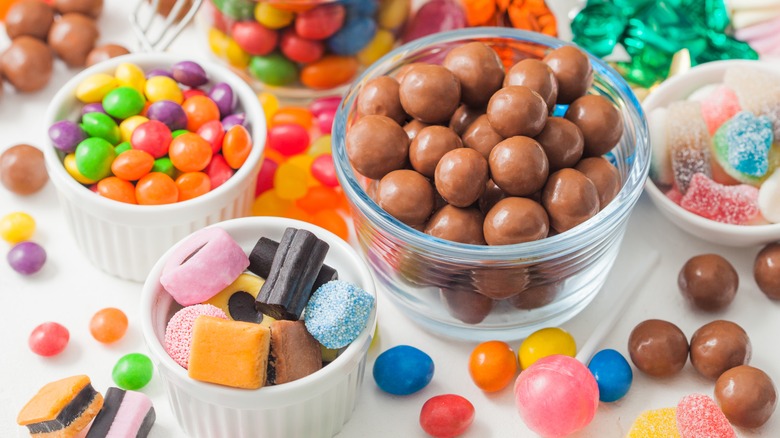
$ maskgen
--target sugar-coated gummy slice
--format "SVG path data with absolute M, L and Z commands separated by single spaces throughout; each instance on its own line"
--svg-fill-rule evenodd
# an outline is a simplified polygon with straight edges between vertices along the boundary
M 644 411 L 634 422 L 626 438 L 680 438 L 676 418 L 676 408 L 663 408 L 660 409 Z
M 667 123 L 666 140 L 670 151 L 671 161 L 675 182 L 681 192 L 685 193 L 694 174 L 701 173 L 710 176 L 711 172 L 710 165 L 710 138 L 706 124 L 701 115 L 700 102 L 688 101 L 679 101 L 671 104 L 668 108 L 666 119 Z
M 320 345 L 307 330 L 303 321 L 289 321 L 281 320 L 271 323 L 271 342 L 268 372 L 269 384 L 281 384 L 293 381 L 307 376 L 321 369 L 323 360 Z
M 724 84 L 735 91 L 739 99 L 742 109 L 749 111 L 758 116 L 765 116 L 772 122 L 774 137 L 780 137 L 780 75 L 763 69 L 740 66 L 727 69 L 724 78 Z
M 768 175 L 774 171 L 780 164 L 780 145 L 776 144 L 771 146 L 768 153 L 767 162 L 767 171 L 763 176 L 757 177 L 741 172 L 733 167 L 729 161 L 729 155 L 730 143 L 728 137 L 729 127 L 732 121 L 727 121 L 717 130 L 713 138 L 711 149 L 713 158 L 712 162 L 713 168 L 713 180 L 718 172 L 717 167 L 734 181 L 717 181 L 724 184 L 734 184 L 743 183 L 759 187 Z
M 666 129 L 667 129 L 667 108 L 657 108 L 650 113 L 648 120 L 650 133 L 652 156 L 651 160 L 650 175 L 655 184 L 662 186 L 671 186 L 674 181 L 674 176 L 669 147 L 667 143 Z
M 250 264 L 248 270 L 263 278 L 267 278 L 270 273 L 273 260 L 280 243 L 262 236 L 258 241 L 249 255 Z M 329 281 L 338 280 L 338 272 L 327 264 L 323 264 L 318 274 L 312 287 L 312 292 Z
M 144 393 L 133 391 L 127 391 L 111 386 L 106 392 L 103 407 L 90 428 L 86 438 L 146 438 L 150 431 L 156 419 L 156 414 L 151 400 Z
M 710 134 L 714 134 L 721 125 L 742 110 L 735 92 L 725 85 L 721 85 L 716 88 L 701 101 L 701 106 L 702 116 L 708 128 Z
M 726 140 L 728 144 L 728 160 L 730 165 L 740 172 L 755 177 L 762 177 L 767 173 L 769 166 L 768 157 L 773 139 L 771 122 L 764 116 L 755 117 L 752 113 L 743 111 L 731 118 L 725 130 Z
M 758 199 L 759 208 L 764 218 L 771 223 L 776 223 L 780 222 L 780 172 L 775 170 L 763 183 L 759 190 Z
M 736 438 L 736 433 L 726 417 L 713 399 L 703 394 L 691 394 L 683 398 L 677 406 L 676 415 L 676 419 L 679 432 L 682 438 Z
M 697 89 L 692 93 L 688 96 L 686 100 L 693 101 L 698 101 L 700 102 L 708 98 L 715 90 L 721 86 L 720 84 L 709 84 L 701 87 Z
M 676 187 L 671 188 L 673 189 L 668 190 L 665 194 L 671 201 L 678 205 L 679 205 L 681 201 L 683 196 Z
M 195 321 L 200 315 L 205 315 L 223 319 L 228 319 L 226 313 L 222 310 L 210 304 L 203 304 L 199 305 L 189 306 L 178 311 L 172 316 L 167 325 L 164 340 L 165 350 L 173 360 L 186 369 L 188 368 L 192 341 L 192 334 Z
M 342 280 L 336 280 L 327 283 L 321 287 L 312 295 L 306 308 L 306 314 L 305 323 L 308 330 L 316 340 L 326 347 L 332 349 L 340 348 L 349 344 L 357 338 L 367 324 L 375 301 L 373 296 L 356 285 Z
M 696 174 L 691 181 L 688 191 L 683 195 L 680 204 L 683 208 L 698 215 L 718 222 L 730 224 L 745 224 L 755 219 L 760 213 L 758 203 L 758 189 L 749 185 L 726 186 L 719 184 L 702 174 Z
M 22 408 L 17 417 L 17 423 L 21 426 L 26 426 L 32 437 L 49 437 L 68 438 L 77 436 L 93 419 L 98 413 L 103 405 L 103 396 L 92 387 L 89 377 L 82 375 L 77 375 L 49 383 L 39 390 L 37 394 Z
M 216 295 L 204 303 L 212 305 L 223 311 L 230 319 L 239 321 L 259 323 L 264 325 L 269 326 L 274 319 L 255 310 L 255 300 L 265 280 L 252 274 L 243 273 L 236 280 Z

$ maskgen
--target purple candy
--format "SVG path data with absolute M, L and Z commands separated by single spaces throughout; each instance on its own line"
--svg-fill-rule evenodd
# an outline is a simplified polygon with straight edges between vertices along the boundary
M 147 111 L 147 118 L 151 120 L 156 120 L 161 122 L 167 126 L 172 131 L 174 131 L 186 128 L 188 120 L 186 114 L 181 106 L 171 101 L 163 100 L 154 103 L 150 105 Z
M 106 113 L 101 103 L 97 102 L 99 103 L 90 103 L 83 106 L 81 112 L 82 117 L 84 114 L 96 112 L 106 114 Z
M 315 116 L 319 116 L 322 112 L 330 112 L 334 113 L 336 112 L 341 101 L 341 96 L 331 96 L 318 99 L 314 101 L 309 105 L 309 109 L 311 113 Z
M 408 23 L 403 36 L 404 43 L 429 35 L 440 32 L 464 28 L 468 25 L 465 12 L 461 5 L 456 0 L 432 0 L 420 8 L 415 14 L 413 19 Z
M 74 152 L 78 144 L 87 138 L 86 134 L 77 123 L 67 120 L 63 120 L 52 124 L 48 131 L 48 134 L 54 147 L 67 153 Z
M 41 246 L 33 242 L 22 242 L 16 245 L 8 252 L 7 259 L 10 265 L 14 270 L 23 275 L 32 275 L 39 271 L 43 266 L 46 260 L 46 252 Z
M 180 83 L 190 87 L 198 87 L 207 83 L 208 82 L 208 78 L 204 69 L 197 63 L 190 61 L 182 61 L 175 64 L 172 68 L 173 78 Z
M 316 118 L 318 126 L 322 134 L 330 134 L 332 130 L 333 120 L 334 122 L 335 112 L 326 111 L 319 114 Z
M 244 113 L 238 113 L 225 117 L 222 121 L 223 128 L 226 132 L 232 127 L 236 125 L 241 125 L 246 127 L 246 117 Z
M 208 92 L 208 97 L 215 102 L 220 112 L 221 117 L 226 117 L 232 113 L 235 107 L 236 103 L 235 95 L 231 87 L 225 83 L 218 83 Z
M 163 69 L 152 69 L 146 73 L 146 79 L 148 79 L 155 76 L 165 76 L 173 79 L 173 76 L 171 72 L 167 70 Z

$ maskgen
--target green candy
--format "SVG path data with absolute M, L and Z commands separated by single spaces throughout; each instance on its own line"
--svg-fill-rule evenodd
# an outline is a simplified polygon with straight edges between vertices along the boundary
M 291 84 L 295 82 L 298 76 L 297 68 L 295 64 L 279 53 L 274 53 L 266 56 L 256 56 L 252 57 L 248 68 L 251 74 L 256 78 L 266 84 L 274 86 L 282 86 Z
M 152 168 L 150 172 L 158 172 L 163 173 L 174 179 L 175 174 L 175 169 L 169 157 L 163 157 L 155 160 Z
M 571 25 L 575 43 L 585 48 L 595 55 L 601 57 L 611 54 L 627 24 L 626 18 L 622 15 L 619 7 L 609 2 L 591 2 L 576 16 Z
M 176 138 L 179 136 L 189 132 L 189 131 L 185 129 L 181 129 L 172 132 L 172 138 Z
M 112 373 L 112 378 L 118 387 L 125 390 L 137 390 L 142 388 L 148 384 L 152 378 L 153 374 L 153 365 L 150 359 L 145 355 L 138 353 L 132 353 L 121 357 L 114 367 Z
M 91 180 L 97 181 L 110 175 L 111 173 L 111 166 L 117 154 L 112 144 L 104 139 L 97 137 L 91 137 L 81 142 L 77 147 L 75 153 L 75 157 L 76 165 L 80 173 Z
M 212 0 L 217 9 L 229 18 L 240 21 L 249 19 L 253 19 L 256 3 L 248 0 Z
M 117 124 L 109 115 L 98 112 L 90 112 L 82 116 L 81 128 L 91 137 L 97 137 L 105 140 L 114 145 L 118 144 L 121 139 L 121 135 L 120 130 Z
M 123 142 L 114 147 L 117 156 L 126 151 L 132 149 L 131 143 L 127 142 Z
M 139 114 L 143 111 L 146 101 L 143 95 L 137 90 L 131 87 L 123 86 L 110 91 L 104 98 L 102 102 L 103 107 L 107 114 L 119 119 L 124 119 Z

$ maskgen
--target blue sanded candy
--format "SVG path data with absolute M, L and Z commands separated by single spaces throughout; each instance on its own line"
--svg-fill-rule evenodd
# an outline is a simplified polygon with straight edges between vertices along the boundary
M 758 177 L 765 175 L 769 168 L 768 155 L 773 139 L 772 123 L 768 117 L 764 116 L 757 117 L 750 112 L 744 111 L 739 113 L 727 122 L 726 139 L 728 143 L 728 162 L 737 170 L 748 175 Z
M 373 376 L 376 383 L 383 391 L 396 395 L 407 395 L 415 393 L 429 384 L 434 374 L 434 364 L 430 356 L 415 347 L 404 345 L 399 345 L 385 351 L 378 356 L 373 366 Z
M 327 43 L 332 52 L 339 55 L 354 55 L 364 48 L 374 37 L 377 30 L 376 22 L 372 19 L 367 17 L 358 17 L 347 21 L 343 27 L 335 34 L 329 38 Z
M 77 123 L 67 120 L 62 120 L 51 125 L 48 131 L 48 134 L 54 147 L 67 153 L 74 152 L 78 144 L 87 138 L 86 134 Z
M 147 118 L 151 120 L 157 120 L 164 124 L 172 131 L 182 130 L 186 128 L 188 120 L 186 113 L 180 105 L 172 101 L 162 100 L 151 104 L 147 111 Z
M 631 386 L 633 378 L 631 367 L 625 358 L 618 352 L 612 349 L 605 349 L 595 354 L 588 365 L 589 370 L 594 376 L 599 388 L 599 400 L 605 402 L 613 402 L 618 400 L 625 396 Z
M 366 326 L 374 304 L 374 297 L 357 286 L 343 280 L 333 280 L 319 287 L 310 298 L 305 311 L 305 325 L 310 334 L 326 348 L 337 349 L 348 345 L 355 340 Z

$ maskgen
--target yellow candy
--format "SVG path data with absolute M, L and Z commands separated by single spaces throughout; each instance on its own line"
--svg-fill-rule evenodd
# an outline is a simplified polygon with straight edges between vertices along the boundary
M 533 333 L 523 341 L 518 350 L 518 357 L 521 365 L 521 369 L 525 370 L 538 360 L 551 355 L 564 355 L 572 357 L 576 356 L 576 343 L 572 336 L 564 330 L 559 328 L 544 328 Z
M 391 30 L 395 30 L 404 24 L 409 14 L 410 2 L 407 0 L 383 0 L 380 5 L 378 21 L 380 27 Z
M 226 58 L 227 50 L 230 38 L 222 32 L 215 28 L 210 28 L 208 34 L 208 43 L 211 50 L 214 54 L 221 58 Z
M 146 80 L 144 71 L 141 68 L 134 64 L 128 63 L 122 63 L 117 68 L 115 72 L 115 76 L 119 86 L 127 86 L 133 88 L 142 93 L 144 92 Z
M 228 37 L 227 45 L 225 53 L 225 56 L 229 64 L 234 67 L 242 69 L 248 66 L 251 58 L 249 54 L 242 49 L 233 39 Z
M 261 2 L 255 7 L 254 15 L 257 22 L 270 29 L 279 29 L 291 24 L 294 18 L 293 12 L 279 9 L 265 2 Z
M 280 107 L 280 103 L 278 99 L 274 94 L 267 92 L 263 92 L 257 95 L 264 112 L 267 124 L 269 124 L 274 114 L 278 111 Z
M 317 157 L 318 156 L 326 153 L 330 154 L 332 150 L 331 145 L 331 137 L 330 133 L 325 135 L 321 136 L 314 141 L 308 150 L 308 154 L 313 157 Z
M 128 118 L 121 122 L 119 126 L 122 142 L 130 142 L 132 135 L 133 131 L 140 125 L 148 121 L 149 119 L 143 116 L 137 115 Z
M 374 37 L 366 47 L 357 54 L 358 60 L 365 66 L 371 65 L 391 50 L 395 42 L 393 35 L 390 31 L 381 29 L 376 32 Z
M 627 438 L 680 438 L 676 420 L 676 408 L 664 408 L 661 409 L 645 411 L 636 419 L 628 433 Z
M 236 280 L 210 299 L 203 303 L 212 305 L 217 307 L 224 311 L 227 316 L 231 319 L 236 320 L 230 312 L 230 301 L 234 294 L 242 292 L 250 294 L 254 298 L 256 298 L 265 280 L 254 275 L 248 274 L 241 274 Z M 274 319 L 264 314 L 260 324 L 269 327 Z M 245 321 L 255 323 L 258 321 Z
M 5 215 L 0 221 L 0 236 L 4 240 L 11 244 L 15 244 L 24 241 L 29 240 L 32 236 L 35 230 L 36 226 L 35 220 L 28 214 L 21 212 L 15 212 Z
M 255 201 L 252 208 L 252 214 L 256 216 L 275 216 L 280 217 L 293 205 L 292 201 L 280 198 L 277 194 L 275 190 L 268 190 L 261 194 Z
M 314 160 L 315 156 L 307 154 L 300 154 L 292 157 L 287 160 L 286 163 L 296 166 L 306 172 L 306 180 L 308 187 L 318 186 L 321 183 L 311 174 L 311 167 Z
M 280 199 L 291 200 L 296 200 L 305 196 L 309 188 L 309 181 L 310 173 L 304 168 L 294 162 L 290 158 L 287 162 L 280 164 L 274 176 L 274 190 Z
M 94 184 L 96 181 L 88 178 L 81 174 L 76 165 L 75 154 L 71 153 L 71 154 L 66 155 L 63 161 L 63 164 L 67 172 L 79 183 L 87 185 Z
M 183 103 L 183 94 L 176 81 L 166 76 L 155 76 L 148 79 L 146 82 L 144 91 L 148 101 L 152 103 L 164 100 L 169 100 L 179 104 Z
M 119 86 L 115 77 L 108 74 L 98 73 L 88 77 L 78 85 L 76 92 L 76 96 L 81 102 L 88 103 L 92 103 L 101 102 L 107 93 Z

